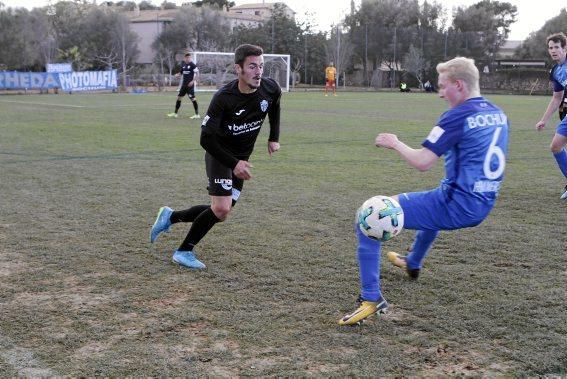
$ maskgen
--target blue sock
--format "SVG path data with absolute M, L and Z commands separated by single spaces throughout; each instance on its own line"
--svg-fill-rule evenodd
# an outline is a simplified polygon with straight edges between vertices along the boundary
M 557 162 L 560 169 L 564 176 L 567 178 L 567 152 L 564 148 L 561 152 L 554 154 L 554 157 Z
M 421 269 L 423 260 L 427 254 L 431 247 L 439 232 L 435 230 L 418 230 L 413 244 L 411 249 L 411 253 L 409 253 L 406 260 L 407 264 L 410 269 L 414 269 L 418 268 Z
M 361 295 L 364 300 L 371 301 L 377 301 L 381 298 L 380 283 L 380 259 L 381 243 L 366 236 L 362 233 L 356 224 L 355 228 L 358 241 L 357 252 L 360 273 L 361 291 Z

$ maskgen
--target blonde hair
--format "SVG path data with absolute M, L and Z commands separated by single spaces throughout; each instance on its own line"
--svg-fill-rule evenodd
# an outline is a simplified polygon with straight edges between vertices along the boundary
M 466 83 L 470 92 L 480 92 L 479 83 L 479 72 L 475 64 L 473 59 L 462 57 L 457 57 L 446 62 L 439 63 L 436 67 L 437 72 L 440 74 L 445 73 L 451 81 L 461 80 Z

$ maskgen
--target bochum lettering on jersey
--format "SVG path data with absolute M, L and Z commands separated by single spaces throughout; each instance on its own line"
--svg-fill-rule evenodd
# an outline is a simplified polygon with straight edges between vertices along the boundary
M 117 89 L 117 73 L 115 69 L 109 71 L 91 71 L 77 72 L 55 73 L 39 73 L 8 71 L 4 72 L 0 72 L 0 88 L 7 89 L 42 89 L 59 88 L 65 91 L 79 91 L 100 90 Z

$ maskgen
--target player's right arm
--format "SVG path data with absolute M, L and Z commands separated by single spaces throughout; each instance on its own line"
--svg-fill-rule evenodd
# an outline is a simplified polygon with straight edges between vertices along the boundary
M 432 168 L 439 158 L 435 153 L 425 147 L 418 149 L 412 148 L 403 142 L 399 140 L 395 134 L 385 133 L 380 133 L 375 140 L 375 145 L 378 147 L 382 147 L 395 150 L 413 167 L 421 171 L 426 171 Z
M 559 91 L 554 91 L 552 98 L 549 103 L 541 119 L 536 124 L 536 129 L 540 130 L 544 128 L 550 118 L 557 110 L 563 101 L 564 93 L 564 89 Z

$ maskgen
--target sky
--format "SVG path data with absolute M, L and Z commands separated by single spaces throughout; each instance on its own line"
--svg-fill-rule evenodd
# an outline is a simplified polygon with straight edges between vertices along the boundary
M 567 7 L 565 0 L 503 0 L 517 6 L 518 14 L 516 23 L 512 25 L 509 40 L 522 40 L 528 37 L 530 33 L 541 28 L 546 21 L 558 14 L 561 9 Z M 296 20 L 301 21 L 310 20 L 317 30 L 326 31 L 333 24 L 338 23 L 344 15 L 350 11 L 351 0 L 278 0 L 285 3 L 296 12 Z M 0 0 L 7 7 L 25 7 L 29 9 L 46 5 L 57 0 Z M 450 11 L 453 7 L 462 6 L 471 6 L 480 0 L 436 0 Z M 259 3 L 263 0 L 233 0 L 238 5 L 249 3 Z M 189 0 L 168 0 L 179 5 Z M 162 0 L 151 0 L 153 4 L 159 4 Z M 356 7 L 360 4 L 360 0 L 355 0 Z M 268 0 L 265 2 L 274 2 L 277 0 Z

